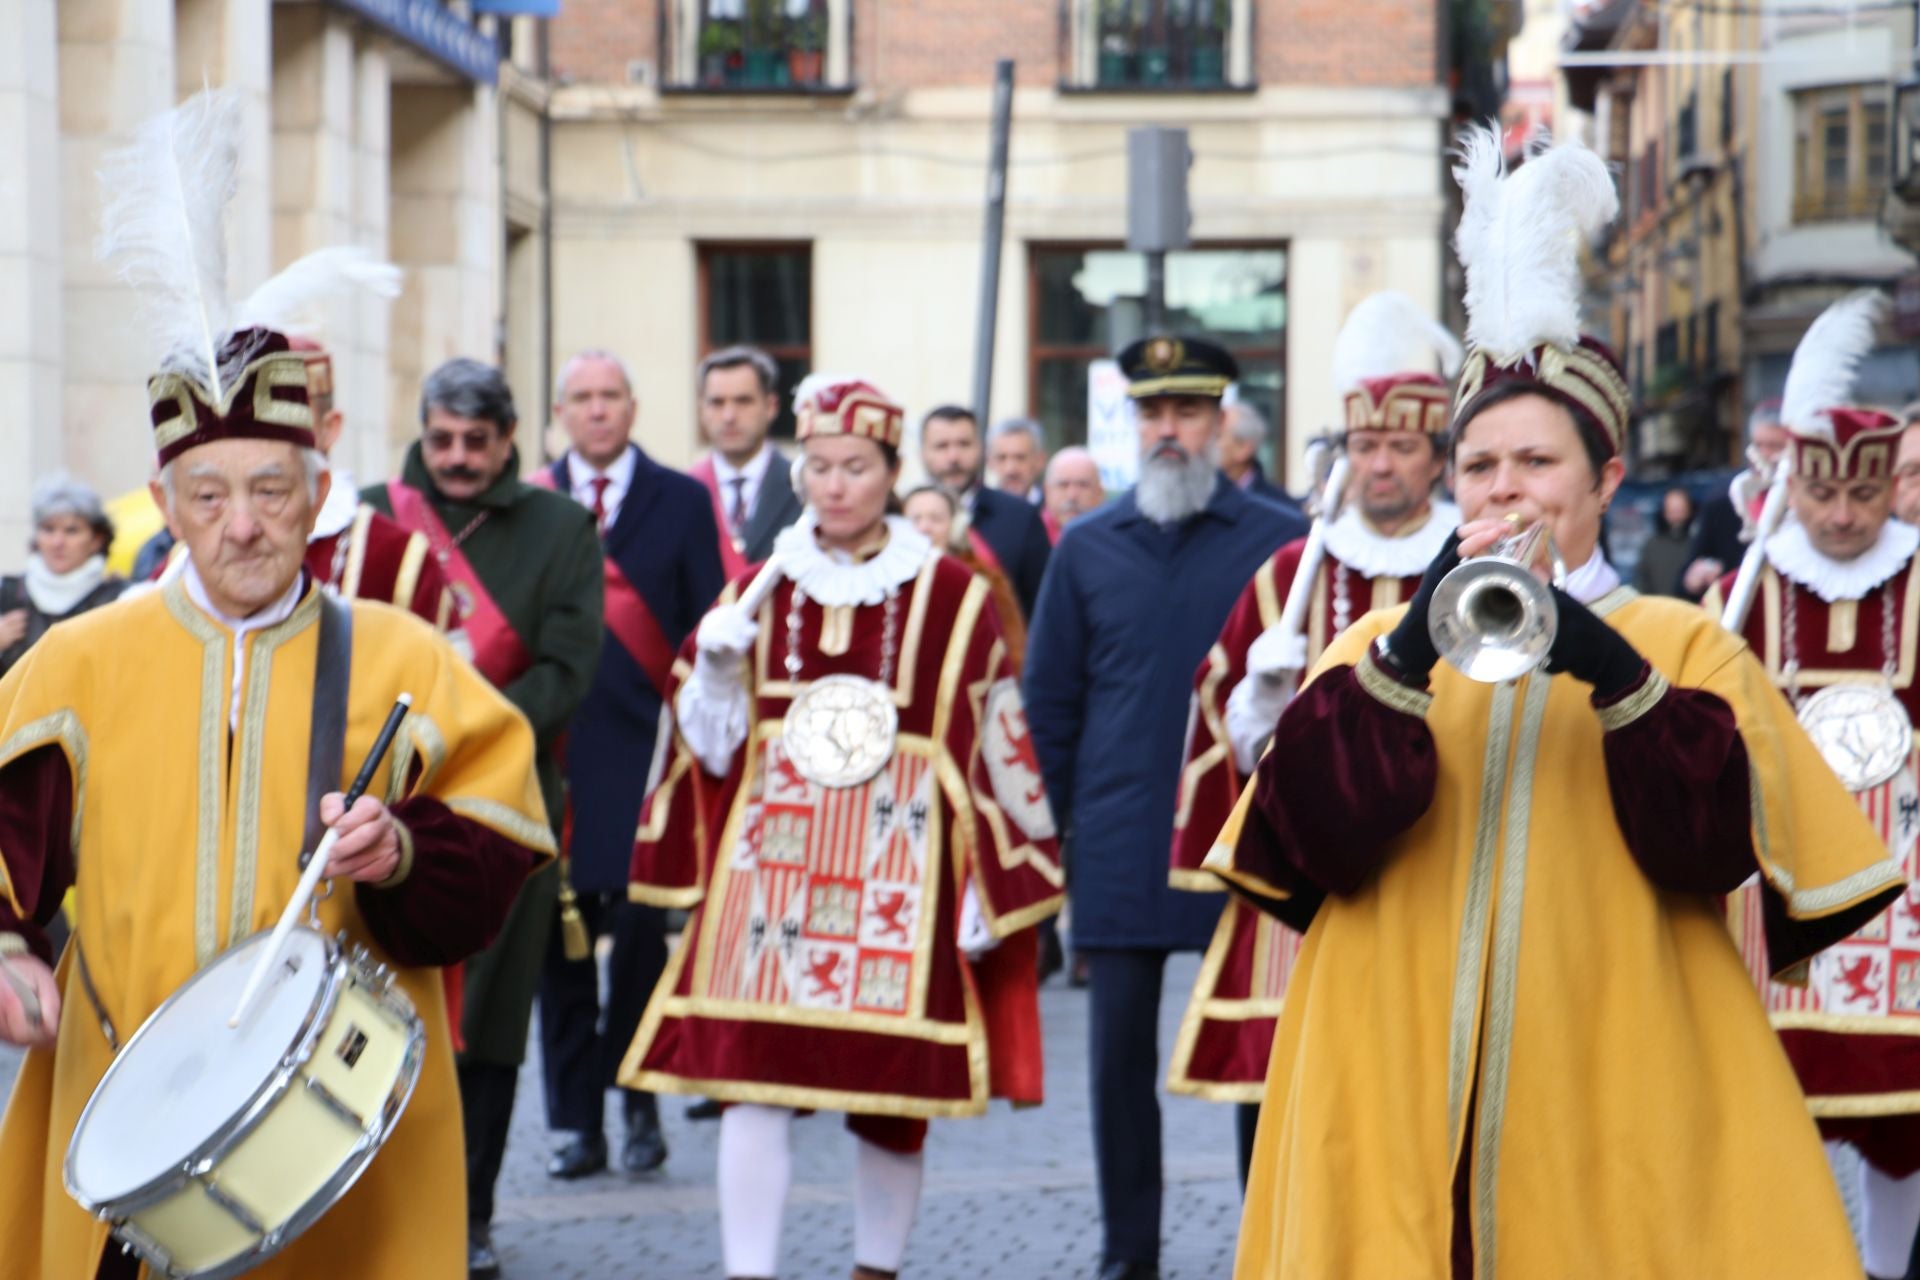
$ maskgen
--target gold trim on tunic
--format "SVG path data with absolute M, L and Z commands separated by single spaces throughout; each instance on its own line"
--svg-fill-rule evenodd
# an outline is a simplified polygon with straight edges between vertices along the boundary
M 1433 696 L 1430 691 L 1414 689 L 1395 679 L 1380 667 L 1370 646 L 1368 650 L 1354 667 L 1354 673 L 1361 687 L 1378 701 L 1389 708 L 1424 720 L 1432 704 Z
M 1890 682 L 1895 690 L 1912 687 L 1916 669 L 1916 645 L 1920 640 L 1920 556 L 1916 557 L 1906 574 L 1899 622 L 1897 663 Z M 1768 678 L 1776 687 L 1785 688 L 1789 685 L 1782 665 L 1782 578 L 1770 564 L 1762 573 L 1760 595 L 1762 618 L 1762 657 Z M 1883 673 L 1875 667 L 1814 669 L 1801 666 L 1795 678 L 1799 687 L 1805 689 L 1869 679 L 1880 681 Z
M 198 758 L 194 888 L 194 931 L 196 966 L 204 966 L 218 952 L 217 919 L 220 825 L 225 767 L 224 734 L 231 691 L 226 675 L 229 655 L 226 635 L 192 603 L 178 577 L 164 589 L 164 599 L 170 613 L 203 648 L 197 751 Z
M 462 796 L 445 799 L 444 803 L 454 813 L 485 825 L 530 850 L 556 856 L 558 851 L 549 825 L 536 822 L 507 805 L 487 798 Z
M 87 734 L 77 714 L 68 708 L 31 721 L 14 732 L 0 746 L 0 766 L 4 766 L 28 752 L 56 742 L 64 749 L 73 777 L 72 814 L 69 832 L 69 847 L 74 859 L 79 857 L 90 749 Z M 18 915 L 25 918 L 32 908 L 18 901 L 4 858 L 4 850 L 0 850 L 0 887 Z
M 1506 682 L 1495 687 L 1491 703 L 1475 838 L 1469 869 L 1451 999 L 1448 1070 L 1449 1148 L 1457 1151 L 1465 1139 L 1462 1127 L 1466 1097 L 1474 1079 L 1472 1069 L 1479 1038 L 1476 1034 L 1484 969 L 1483 959 L 1491 904 L 1496 849 L 1509 764 L 1515 685 Z
M 358 596 L 360 582 L 363 575 L 366 551 L 367 532 L 375 512 L 369 504 L 362 503 L 357 506 L 354 518 L 344 536 L 349 539 L 346 560 L 338 587 L 340 596 L 349 600 Z
M 1603 730 L 1610 732 L 1626 727 L 1644 716 L 1664 697 L 1669 688 L 1669 682 L 1656 670 L 1649 668 L 1650 673 L 1639 689 L 1615 703 L 1595 709 Z

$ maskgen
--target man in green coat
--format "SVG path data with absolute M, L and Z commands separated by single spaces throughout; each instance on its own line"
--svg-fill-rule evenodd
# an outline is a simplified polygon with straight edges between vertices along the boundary
M 366 489 L 363 500 L 425 536 L 460 606 L 462 628 L 475 665 L 525 716 L 535 731 L 539 785 L 558 839 L 565 802 L 555 744 L 592 684 L 602 648 L 603 560 L 592 514 L 567 496 L 522 483 L 513 434 L 518 415 L 501 372 L 472 359 L 458 358 L 441 365 L 426 379 L 421 398 L 422 436 L 407 453 L 400 482 Z M 489 1229 L 532 1006 L 563 872 L 554 865 L 529 879 L 495 942 L 466 966 L 459 1077 L 467 1145 L 470 1276 L 498 1275 Z

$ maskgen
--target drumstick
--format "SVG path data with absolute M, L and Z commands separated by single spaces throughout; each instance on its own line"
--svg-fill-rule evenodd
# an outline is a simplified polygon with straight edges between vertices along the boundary
M 4 953 L 0 953 L 0 976 L 3 976 L 18 998 L 29 1024 L 36 1030 L 41 1026 L 42 1019 L 40 1002 L 33 986 Z
M 269 940 L 250 973 L 229 1023 L 231 1029 L 239 1026 L 269 972 L 277 962 L 287 937 L 310 900 L 320 879 L 325 875 L 337 837 L 337 830 L 329 828 L 318 845 L 300 879 L 294 893 L 275 926 Z M 388 751 L 412 703 L 410 693 L 402 693 L 386 719 L 372 748 L 344 796 L 342 815 L 352 808 L 370 784 L 373 774 Z

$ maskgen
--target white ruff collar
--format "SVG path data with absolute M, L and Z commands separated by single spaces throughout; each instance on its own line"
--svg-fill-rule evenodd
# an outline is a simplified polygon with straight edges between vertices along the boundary
M 341 467 L 330 467 L 331 486 L 318 514 L 310 541 L 339 534 L 351 526 L 356 517 L 359 503 L 357 486 L 353 483 L 351 474 Z
M 1769 562 L 1782 576 L 1804 587 L 1829 604 L 1844 600 L 1857 600 L 1907 568 L 1920 544 L 1920 528 L 1889 518 L 1874 546 L 1850 560 L 1837 561 L 1816 550 L 1801 523 L 1791 520 L 1768 540 L 1764 548 Z
M 901 515 L 886 516 L 887 543 L 876 555 L 859 562 L 822 549 L 815 538 L 816 517 L 810 506 L 797 522 L 778 535 L 771 556 L 784 576 L 795 583 L 807 597 L 829 607 L 882 604 L 889 592 L 916 577 L 935 550 L 931 542 Z
M 1356 505 L 1349 505 L 1326 529 L 1325 544 L 1328 552 L 1341 563 L 1366 578 L 1417 577 L 1423 573 L 1461 521 L 1460 508 L 1449 502 L 1434 500 L 1426 520 L 1416 529 L 1390 536 L 1382 534 L 1364 519 Z

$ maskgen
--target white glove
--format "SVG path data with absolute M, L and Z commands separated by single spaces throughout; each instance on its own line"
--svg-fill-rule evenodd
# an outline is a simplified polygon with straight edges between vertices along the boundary
M 976 960 L 999 945 L 1000 940 L 993 936 L 980 907 L 975 887 L 969 882 L 964 891 L 957 940 L 959 947 L 969 960 Z
M 1294 681 L 1250 673 L 1231 690 L 1226 703 L 1225 727 L 1236 767 L 1243 777 L 1251 775 L 1287 704 L 1292 698 Z
M 757 640 L 759 628 L 753 617 L 738 606 L 729 604 L 716 606 L 702 619 L 696 633 L 695 677 L 710 689 L 740 682 L 746 658 Z
M 1287 637 L 1278 625 L 1268 628 L 1253 642 L 1248 651 L 1247 668 L 1250 673 L 1258 675 L 1273 675 L 1280 672 L 1302 672 L 1307 667 L 1307 647 L 1304 632 Z
M 730 768 L 732 757 L 746 737 L 750 710 L 745 670 L 747 657 L 760 631 L 752 616 L 736 605 L 720 605 L 709 611 L 696 630 L 696 652 L 693 673 L 675 699 L 674 712 L 682 736 L 708 773 L 723 778 Z

